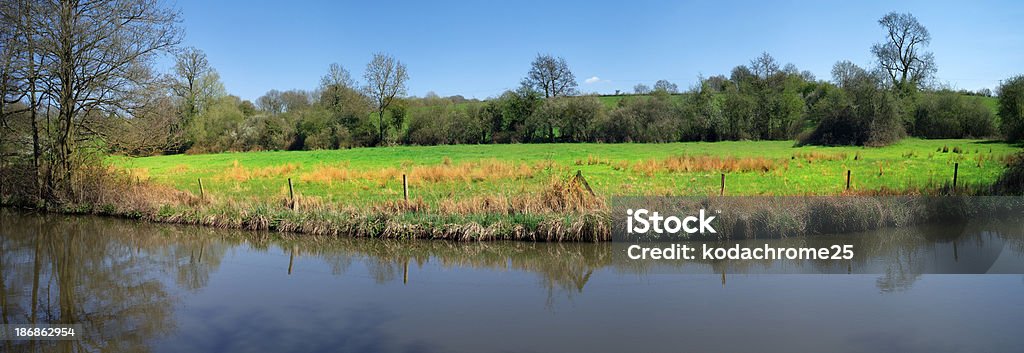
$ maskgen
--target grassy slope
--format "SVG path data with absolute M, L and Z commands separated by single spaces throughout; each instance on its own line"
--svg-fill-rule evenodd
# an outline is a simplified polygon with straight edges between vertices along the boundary
M 1008 144 L 966 140 L 930 140 L 908 139 L 896 145 L 883 148 L 837 147 L 794 147 L 791 141 L 648 144 L 569 144 L 479 145 L 367 148 L 331 151 L 261 152 L 163 156 L 142 158 L 114 158 L 115 165 L 131 169 L 139 177 L 198 193 L 196 178 L 203 178 L 205 192 L 234 198 L 276 200 L 287 196 L 286 178 L 292 177 L 299 193 L 345 204 L 362 205 L 402 198 L 401 173 L 412 173 L 415 167 L 431 166 L 442 172 L 452 172 L 455 167 L 484 161 L 506 169 L 484 178 L 468 176 L 439 181 L 410 180 L 412 195 L 433 204 L 446 198 L 459 199 L 496 194 L 509 196 L 542 190 L 555 178 L 565 179 L 580 169 L 599 195 L 674 194 L 700 195 L 718 193 L 719 170 L 687 172 L 649 171 L 638 165 L 645 160 L 659 161 L 677 155 L 755 157 L 767 158 L 774 166 L 772 171 L 727 172 L 727 193 L 732 195 L 835 194 L 843 191 L 846 169 L 853 170 L 853 187 L 859 190 L 873 190 L 881 188 L 905 189 L 938 185 L 951 179 L 954 162 L 960 161 L 960 181 L 968 183 L 992 183 L 1004 167 L 1003 158 L 1020 150 Z M 334 167 L 353 176 L 347 179 L 324 180 L 324 173 L 316 174 L 324 166 Z M 837 160 L 817 160 L 793 159 L 794 154 L 816 152 Z M 951 149 L 956 145 L 967 152 L 961 154 L 937 152 L 945 146 Z M 477 175 L 489 175 L 482 166 L 466 168 Z M 290 164 L 292 168 L 274 168 Z

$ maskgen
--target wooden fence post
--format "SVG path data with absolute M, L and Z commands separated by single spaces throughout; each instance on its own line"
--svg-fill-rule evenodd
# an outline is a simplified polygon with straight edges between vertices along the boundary
M 846 182 L 846 190 L 849 191 L 851 186 L 851 170 L 848 169 L 847 173 Z
M 201 178 L 198 178 L 198 183 L 200 195 L 201 199 L 205 199 L 204 191 L 202 182 Z
M 289 193 L 290 203 L 289 205 L 292 210 L 296 209 L 295 208 L 295 201 L 293 187 L 292 179 L 288 177 L 288 181 Z
M 294 259 L 296 252 L 297 246 L 293 245 L 290 254 L 288 269 L 287 273 L 290 275 L 292 274 L 293 264 Z
M 409 199 L 408 188 L 408 182 L 407 175 L 403 174 L 402 178 L 403 182 L 403 193 L 404 199 L 407 203 Z
M 958 175 L 958 163 L 955 163 L 954 166 L 954 172 L 952 188 L 953 192 L 957 191 L 956 190 Z
M 725 175 L 723 172 L 721 175 L 720 195 L 720 196 L 724 196 L 725 186 Z
M 583 176 L 581 170 L 577 170 L 576 176 L 574 177 L 574 181 L 577 183 L 582 185 L 588 191 L 591 196 L 596 196 L 595 192 L 592 189 L 589 184 Z

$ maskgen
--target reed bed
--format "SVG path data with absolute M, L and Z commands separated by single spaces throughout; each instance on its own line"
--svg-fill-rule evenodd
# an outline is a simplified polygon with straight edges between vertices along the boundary
M 746 157 L 699 155 L 678 155 L 659 160 L 645 160 L 634 164 L 634 170 L 648 176 L 652 176 L 656 173 L 727 172 L 733 173 L 740 172 L 754 172 L 767 173 L 777 168 L 786 166 L 788 161 L 758 157 Z

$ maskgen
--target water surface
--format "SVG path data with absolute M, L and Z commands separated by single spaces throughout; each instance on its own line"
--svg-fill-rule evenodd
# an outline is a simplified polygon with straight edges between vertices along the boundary
M 849 262 L 807 261 L 624 263 L 615 258 L 611 244 L 466 243 L 353 239 L 318 239 L 133 222 L 106 218 L 39 215 L 0 210 L 0 300 L 3 323 L 80 323 L 83 327 L 80 340 L 53 342 L 4 341 L 3 351 L 172 352 L 268 351 L 273 352 L 466 352 L 499 351 L 531 352 L 662 351 L 907 351 L 930 352 L 1019 351 L 1024 343 L 1024 274 L 1024 243 L 1019 222 L 956 229 L 940 226 L 832 237 L 772 240 L 775 245 L 857 243 L 858 259 Z

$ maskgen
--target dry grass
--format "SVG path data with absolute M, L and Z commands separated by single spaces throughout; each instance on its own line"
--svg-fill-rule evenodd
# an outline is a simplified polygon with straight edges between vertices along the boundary
M 178 174 L 184 173 L 189 171 L 190 169 L 191 168 L 187 165 L 183 164 L 178 164 L 168 169 L 169 173 Z
M 589 165 L 587 166 L 594 165 L 613 165 L 612 161 L 609 159 L 603 159 L 599 157 L 592 155 L 588 155 L 585 160 L 581 159 L 575 160 L 575 165 Z
M 334 166 L 318 166 L 312 171 L 301 175 L 300 179 L 304 181 L 326 183 L 331 183 L 335 181 L 360 180 L 383 182 L 400 179 L 403 174 L 408 175 L 410 185 L 419 185 L 425 183 L 435 183 L 459 181 L 464 182 L 477 182 L 501 179 L 510 179 L 515 180 L 532 178 L 536 172 L 549 166 L 539 163 L 533 166 L 525 163 L 519 163 L 492 159 L 454 164 L 449 159 L 438 165 L 420 166 L 407 164 L 402 168 L 386 168 L 360 171 L 351 169 L 344 165 Z
M 605 208 L 604 200 L 598 196 L 592 195 L 579 183 L 574 179 L 565 182 L 554 177 L 545 188 L 538 193 L 517 194 L 511 197 L 500 195 L 477 196 L 456 201 L 449 199 L 440 202 L 436 211 L 442 214 L 493 214 L 504 215 L 527 214 L 584 214 L 600 210 Z
M 836 161 L 843 160 L 847 159 L 847 153 L 827 153 L 815 151 L 810 151 L 808 152 L 798 152 L 794 153 L 791 159 L 797 160 L 795 159 L 803 160 L 809 163 L 812 163 L 816 161 Z
M 130 176 L 139 180 L 150 180 L 150 170 L 147 168 L 131 168 L 127 170 L 129 175 Z M 108 172 L 113 172 L 112 170 L 108 170 Z
M 332 184 L 336 181 L 346 181 L 352 179 L 352 174 L 346 166 L 342 165 L 338 166 L 321 165 L 316 167 L 310 172 L 300 175 L 299 179 L 308 182 L 315 182 L 327 184 Z
M 232 180 L 237 182 L 241 182 L 257 178 L 267 178 L 278 177 L 295 172 L 301 167 L 297 164 L 291 163 L 252 169 L 244 167 L 235 159 L 230 168 L 215 176 L 215 180 Z
M 738 157 L 728 156 L 724 157 L 704 155 L 695 156 L 691 155 L 672 156 L 662 160 L 646 160 L 635 163 L 633 170 L 648 176 L 653 176 L 656 172 L 678 173 L 701 172 L 759 172 L 764 173 L 769 172 L 778 167 L 785 167 L 787 162 L 760 157 Z

